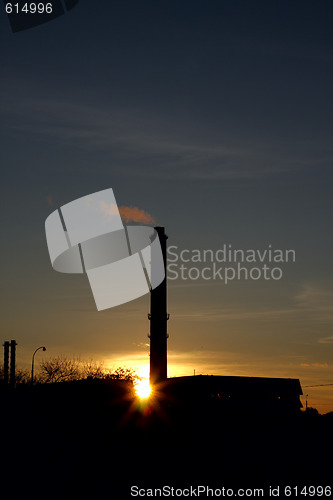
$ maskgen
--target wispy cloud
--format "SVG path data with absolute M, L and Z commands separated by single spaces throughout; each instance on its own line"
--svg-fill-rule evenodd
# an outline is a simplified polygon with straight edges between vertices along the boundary
M 296 294 L 295 299 L 299 307 L 324 310 L 328 309 L 333 311 L 333 291 L 324 288 L 314 284 L 309 283 L 305 283 L 300 291 Z
M 275 175 L 288 171 L 295 171 L 315 164 L 317 168 L 333 159 L 333 146 L 325 143 L 319 145 L 299 143 L 287 144 L 261 138 L 260 144 L 255 140 L 228 137 L 225 133 L 219 138 L 210 138 L 204 126 L 197 130 L 193 130 L 193 124 L 182 123 L 172 128 L 155 116 L 149 115 L 148 112 L 135 113 L 114 108 L 110 109 L 79 104 L 74 102 L 45 100 L 22 99 L 18 104 L 14 103 L 10 106 L 3 105 L 2 112 L 7 115 L 7 130 L 11 130 L 17 134 L 32 134 L 39 140 L 49 137 L 65 145 L 72 145 L 84 149 L 91 149 L 109 152 L 113 159 L 113 170 L 118 170 L 120 175 L 129 175 L 133 177 L 179 179 L 198 181 L 258 178 Z
M 330 323 L 333 319 L 333 290 L 331 290 L 315 284 L 307 283 L 302 286 L 302 288 L 299 293 L 296 294 L 295 298 L 295 303 L 298 309 L 302 311 L 307 318 L 312 317 L 312 320 L 321 323 Z M 319 340 L 320 343 L 330 343 L 330 337 L 325 337 Z
M 333 336 L 328 336 L 326 337 L 321 338 L 317 341 L 320 343 L 325 344 L 333 344 Z
M 306 367 L 323 368 L 330 368 L 330 365 L 327 363 L 313 362 L 315 363 L 301 363 L 301 365 L 299 366 Z

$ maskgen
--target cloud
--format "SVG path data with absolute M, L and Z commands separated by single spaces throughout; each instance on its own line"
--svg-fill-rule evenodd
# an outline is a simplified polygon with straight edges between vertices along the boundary
M 321 338 L 317 341 L 320 343 L 327 344 L 333 344 L 333 336 L 328 336 L 326 337 Z
M 304 313 L 310 313 L 319 321 L 323 323 L 332 321 L 333 317 L 333 290 L 325 288 L 312 284 L 304 284 L 300 292 L 296 294 L 294 298 L 296 305 L 300 311 L 304 311 Z M 322 343 L 331 343 L 329 341 L 321 342 Z
M 329 364 L 327 363 L 322 363 L 317 362 L 313 363 L 301 363 L 301 365 L 299 366 L 306 367 L 325 368 L 329 368 Z
M 103 108 L 99 105 L 83 105 L 74 100 L 66 101 L 45 99 L 41 96 L 37 99 L 22 97 L 20 101 L 10 106 L 2 103 L 1 112 L 7 116 L 6 132 L 16 136 L 29 134 L 37 138 L 49 137 L 60 144 L 73 146 L 87 150 L 91 148 L 95 151 L 109 152 L 113 164 L 112 170 L 120 175 L 153 179 L 204 181 L 202 180 L 221 181 L 232 179 L 254 179 L 296 171 L 316 165 L 316 168 L 330 164 L 333 156 L 332 144 L 324 141 L 320 143 L 314 141 L 310 148 L 308 142 L 281 143 L 273 137 L 264 139 L 235 137 L 233 134 L 213 137 L 208 126 L 207 130 L 196 127 L 182 119 L 176 127 L 147 110 L 134 114 L 129 110 L 119 109 L 115 106 Z
M 333 310 L 333 291 L 326 289 L 313 284 L 307 283 L 302 286 L 301 290 L 295 297 L 296 301 L 300 307 L 323 310 L 326 309 Z

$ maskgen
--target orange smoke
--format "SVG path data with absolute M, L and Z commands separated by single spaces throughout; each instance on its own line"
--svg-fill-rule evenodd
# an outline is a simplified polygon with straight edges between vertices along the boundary
M 49 206 L 52 206 L 53 204 L 53 199 L 51 195 L 47 195 L 46 197 L 46 201 Z
M 119 212 L 122 219 L 124 223 L 133 222 L 138 222 L 144 224 L 156 224 L 156 222 L 152 216 L 148 213 L 143 210 L 136 207 L 132 207 L 122 206 L 120 207 L 119 208 Z

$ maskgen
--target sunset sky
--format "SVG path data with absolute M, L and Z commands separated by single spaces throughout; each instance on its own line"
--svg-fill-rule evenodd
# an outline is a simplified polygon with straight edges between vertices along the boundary
M 1 231 L 1 341 L 17 339 L 18 368 L 29 368 L 35 347 L 46 345 L 46 353 L 39 352 L 35 361 L 62 354 L 105 363 L 106 367 L 130 366 L 148 372 L 149 295 L 118 307 L 98 312 L 86 276 L 61 274 L 52 270 L 45 239 L 44 221 L 52 211 L 74 199 L 112 187 L 125 224 L 133 217 L 146 223 L 165 226 L 169 244 L 181 250 L 219 250 L 225 246 L 242 250 L 293 249 L 296 261 L 275 263 L 283 272 L 281 279 L 235 279 L 226 284 L 222 279 L 170 279 L 168 286 L 169 336 L 168 345 L 168 376 L 199 374 L 239 375 L 300 378 L 309 405 L 323 413 L 333 410 L 333 386 L 307 387 L 312 385 L 333 384 L 333 302 L 332 249 L 333 115 L 332 111 L 333 63 L 332 2 L 288 1 L 152 1 L 123 0 L 119 2 L 83 0 L 67 14 L 41 26 L 13 34 L 3 9 L 1 13 Z M 201 269 L 204 264 L 188 263 Z

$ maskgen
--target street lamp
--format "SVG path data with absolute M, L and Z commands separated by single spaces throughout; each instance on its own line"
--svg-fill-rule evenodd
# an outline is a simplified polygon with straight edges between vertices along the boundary
M 31 378 L 31 385 L 33 385 L 34 381 L 34 358 L 37 351 L 41 349 L 44 351 L 46 351 L 46 347 L 42 346 L 40 347 L 38 347 L 34 352 L 32 357 L 32 361 Z

